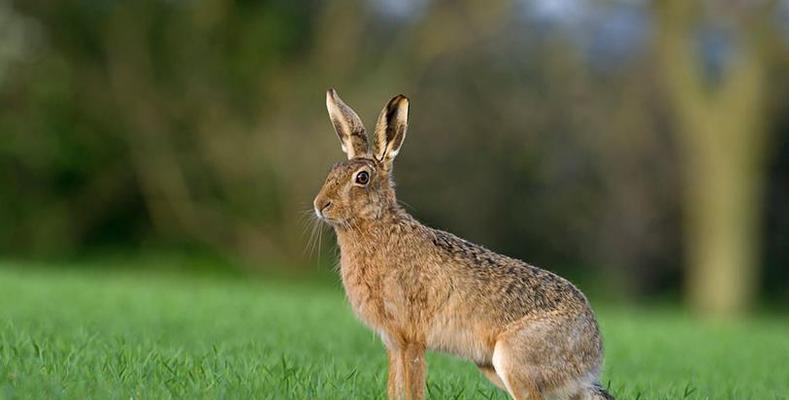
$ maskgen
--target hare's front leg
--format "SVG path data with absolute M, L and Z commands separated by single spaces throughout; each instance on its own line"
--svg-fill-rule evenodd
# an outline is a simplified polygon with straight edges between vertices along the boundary
M 401 399 L 404 397 L 403 368 L 400 356 L 399 351 L 395 349 L 387 348 L 388 368 L 387 393 L 390 400 L 397 399 Z
M 425 353 L 425 345 L 412 343 L 407 343 L 396 348 L 387 348 L 389 362 L 388 381 L 388 395 L 391 400 L 420 400 L 424 399 L 425 381 L 426 374 Z

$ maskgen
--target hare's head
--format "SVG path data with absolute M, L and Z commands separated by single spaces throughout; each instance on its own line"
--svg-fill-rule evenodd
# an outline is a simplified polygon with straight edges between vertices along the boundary
M 406 97 L 399 95 L 390 100 L 381 112 L 369 145 L 365 128 L 357 114 L 343 102 L 334 90 L 330 89 L 327 93 L 326 101 L 330 119 L 348 159 L 334 165 L 314 202 L 315 211 L 318 217 L 336 226 L 347 225 L 356 220 L 370 220 L 378 218 L 396 205 L 394 186 L 391 179 L 392 164 L 401 147 L 406 134 L 409 103 Z

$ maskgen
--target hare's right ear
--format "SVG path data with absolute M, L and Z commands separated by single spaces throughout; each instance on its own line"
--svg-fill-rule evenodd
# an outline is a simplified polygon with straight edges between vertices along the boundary
M 391 99 L 383 109 L 380 114 L 374 131 L 372 151 L 375 158 L 382 162 L 384 169 L 391 170 L 394 158 L 398 153 L 401 147 L 405 137 L 407 129 L 409 108 L 409 99 L 402 95 L 398 95 Z
M 343 102 L 334 89 L 328 89 L 326 96 L 326 105 L 331 121 L 340 140 L 342 149 L 347 154 L 348 160 L 367 153 L 368 147 L 365 127 L 356 113 L 347 105 Z

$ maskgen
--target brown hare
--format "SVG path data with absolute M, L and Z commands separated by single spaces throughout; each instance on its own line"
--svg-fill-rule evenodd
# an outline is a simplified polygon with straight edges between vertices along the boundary
M 340 273 L 347 297 L 355 314 L 381 337 L 388 354 L 388 396 L 393 399 L 423 399 L 426 379 L 425 350 L 448 352 L 474 362 L 485 376 L 515 399 L 613 399 L 599 384 L 602 355 L 601 337 L 596 319 L 585 296 L 570 282 L 552 273 L 512 258 L 501 255 L 448 233 L 422 225 L 397 204 L 391 171 L 406 134 L 409 100 L 400 94 L 389 101 L 380 114 L 369 146 L 365 128 L 356 113 L 332 89 L 327 92 L 327 106 L 330 118 L 348 159 L 333 166 L 314 203 L 316 215 L 334 228 L 340 249 Z

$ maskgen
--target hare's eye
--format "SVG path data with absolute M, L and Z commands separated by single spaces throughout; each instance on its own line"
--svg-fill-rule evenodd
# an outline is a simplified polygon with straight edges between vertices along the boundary
M 369 173 L 366 171 L 361 171 L 356 175 L 355 180 L 356 184 L 365 185 L 369 182 Z

